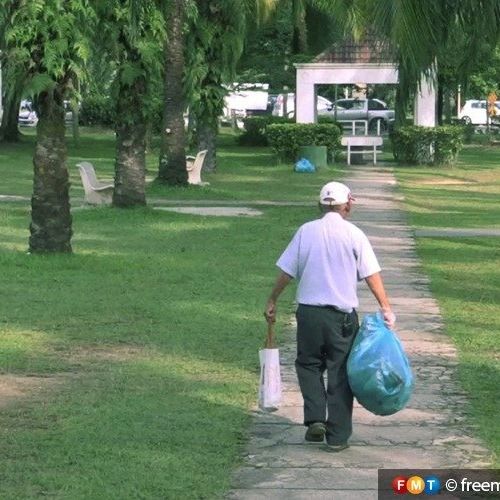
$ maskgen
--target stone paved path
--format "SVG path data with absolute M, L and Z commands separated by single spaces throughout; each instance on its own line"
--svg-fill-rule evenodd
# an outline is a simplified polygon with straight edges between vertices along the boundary
M 275 413 L 267 414 L 254 411 L 254 422 L 243 465 L 233 475 L 233 489 L 227 498 L 250 500 L 256 499 L 361 500 L 377 498 L 377 468 L 485 468 L 491 464 L 491 455 L 473 436 L 473 431 L 466 422 L 468 408 L 467 399 L 457 384 L 456 351 L 443 333 L 439 309 L 429 291 L 427 278 L 423 275 L 416 255 L 413 234 L 406 224 L 406 218 L 396 197 L 394 177 L 388 167 L 367 165 L 350 168 L 345 180 L 358 200 L 351 220 L 365 230 L 374 246 L 382 266 L 386 285 L 398 318 L 397 331 L 411 360 L 416 377 L 416 389 L 408 407 L 394 416 L 376 417 L 357 405 L 354 410 L 354 430 L 349 449 L 337 454 L 325 452 L 321 445 L 305 444 L 303 440 L 302 401 L 294 370 L 295 345 L 293 323 L 281 337 L 282 372 L 285 387 L 283 406 Z M 361 313 L 375 311 L 376 303 L 364 283 L 360 291 Z

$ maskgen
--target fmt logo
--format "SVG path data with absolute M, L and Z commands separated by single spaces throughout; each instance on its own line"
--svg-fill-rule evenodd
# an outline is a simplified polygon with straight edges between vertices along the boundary
M 428 476 L 424 478 L 417 476 L 406 477 L 402 476 L 396 476 L 392 481 L 392 485 L 393 491 L 397 494 L 404 494 L 409 493 L 415 495 L 421 494 L 423 492 L 428 495 L 438 494 L 440 490 L 440 480 L 435 476 Z

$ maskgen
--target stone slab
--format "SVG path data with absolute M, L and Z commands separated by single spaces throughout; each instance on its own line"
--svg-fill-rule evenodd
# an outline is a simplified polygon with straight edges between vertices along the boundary
M 242 489 L 247 488 L 258 489 L 262 488 L 303 489 L 329 490 L 333 493 L 338 490 L 364 490 L 376 488 L 377 482 L 377 469 L 367 468 L 354 469 L 346 468 L 333 469 L 329 467 L 324 468 L 294 467 L 279 467 L 259 468 L 242 466 L 235 475 L 233 483 L 235 488 Z
M 262 211 L 248 207 L 238 207 L 234 206 L 230 207 L 218 206 L 220 207 L 184 206 L 182 207 L 154 207 L 155 210 L 169 211 L 184 214 L 188 214 L 210 216 L 227 216 L 231 217 L 238 216 L 258 216 L 262 215 Z
M 375 425 L 360 423 L 355 424 L 350 442 L 352 445 L 379 446 L 405 446 L 426 447 L 436 443 L 440 443 L 442 439 L 450 439 L 455 443 L 470 444 L 470 437 L 465 434 L 466 430 L 463 426 L 459 428 L 453 425 L 441 425 L 435 422 L 431 425 L 424 423 L 418 425 L 414 423 L 391 425 Z M 255 425 L 250 434 L 252 440 L 258 448 L 265 448 L 279 444 L 298 445 L 307 445 L 304 439 L 304 429 L 302 425 L 297 425 L 291 422 L 281 423 L 260 423 Z
M 265 449 L 249 449 L 248 454 L 243 458 L 245 466 L 257 468 L 328 468 L 335 469 L 390 468 L 431 468 L 439 466 L 439 468 L 456 468 L 470 464 L 471 453 L 465 449 L 458 455 L 450 458 L 448 446 L 437 446 L 425 448 L 399 445 L 396 453 L 391 453 L 386 446 L 367 446 L 352 444 L 350 448 L 340 453 L 330 453 L 324 450 L 322 445 L 309 444 L 304 446 L 282 445 Z M 342 471 L 331 471 L 337 473 Z

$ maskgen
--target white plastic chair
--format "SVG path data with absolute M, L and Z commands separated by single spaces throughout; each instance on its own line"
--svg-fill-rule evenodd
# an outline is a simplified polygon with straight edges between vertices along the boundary
M 99 205 L 110 204 L 112 200 L 112 195 L 114 187 L 114 183 L 112 182 L 105 183 L 98 181 L 93 165 L 89 162 L 85 161 L 77 164 L 85 193 L 85 202 L 94 205 Z
M 192 156 L 186 156 L 186 167 L 188 174 L 188 183 L 194 185 L 209 185 L 209 182 L 202 182 L 201 177 L 201 172 L 205 157 L 207 153 L 207 150 L 202 150 L 197 153 L 196 157 Z

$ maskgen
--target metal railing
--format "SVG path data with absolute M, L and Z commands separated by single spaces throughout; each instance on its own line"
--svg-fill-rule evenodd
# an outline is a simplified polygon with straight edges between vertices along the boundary
M 363 135 L 368 135 L 368 120 L 337 120 L 342 126 L 347 133 L 347 129 L 351 129 L 351 135 L 361 135 L 356 133 L 358 129 L 363 129 Z M 376 122 L 376 135 L 379 136 L 381 135 L 381 120 L 377 119 Z M 350 124 L 347 126 L 343 125 L 345 124 Z M 361 125 L 356 124 L 362 124 Z

